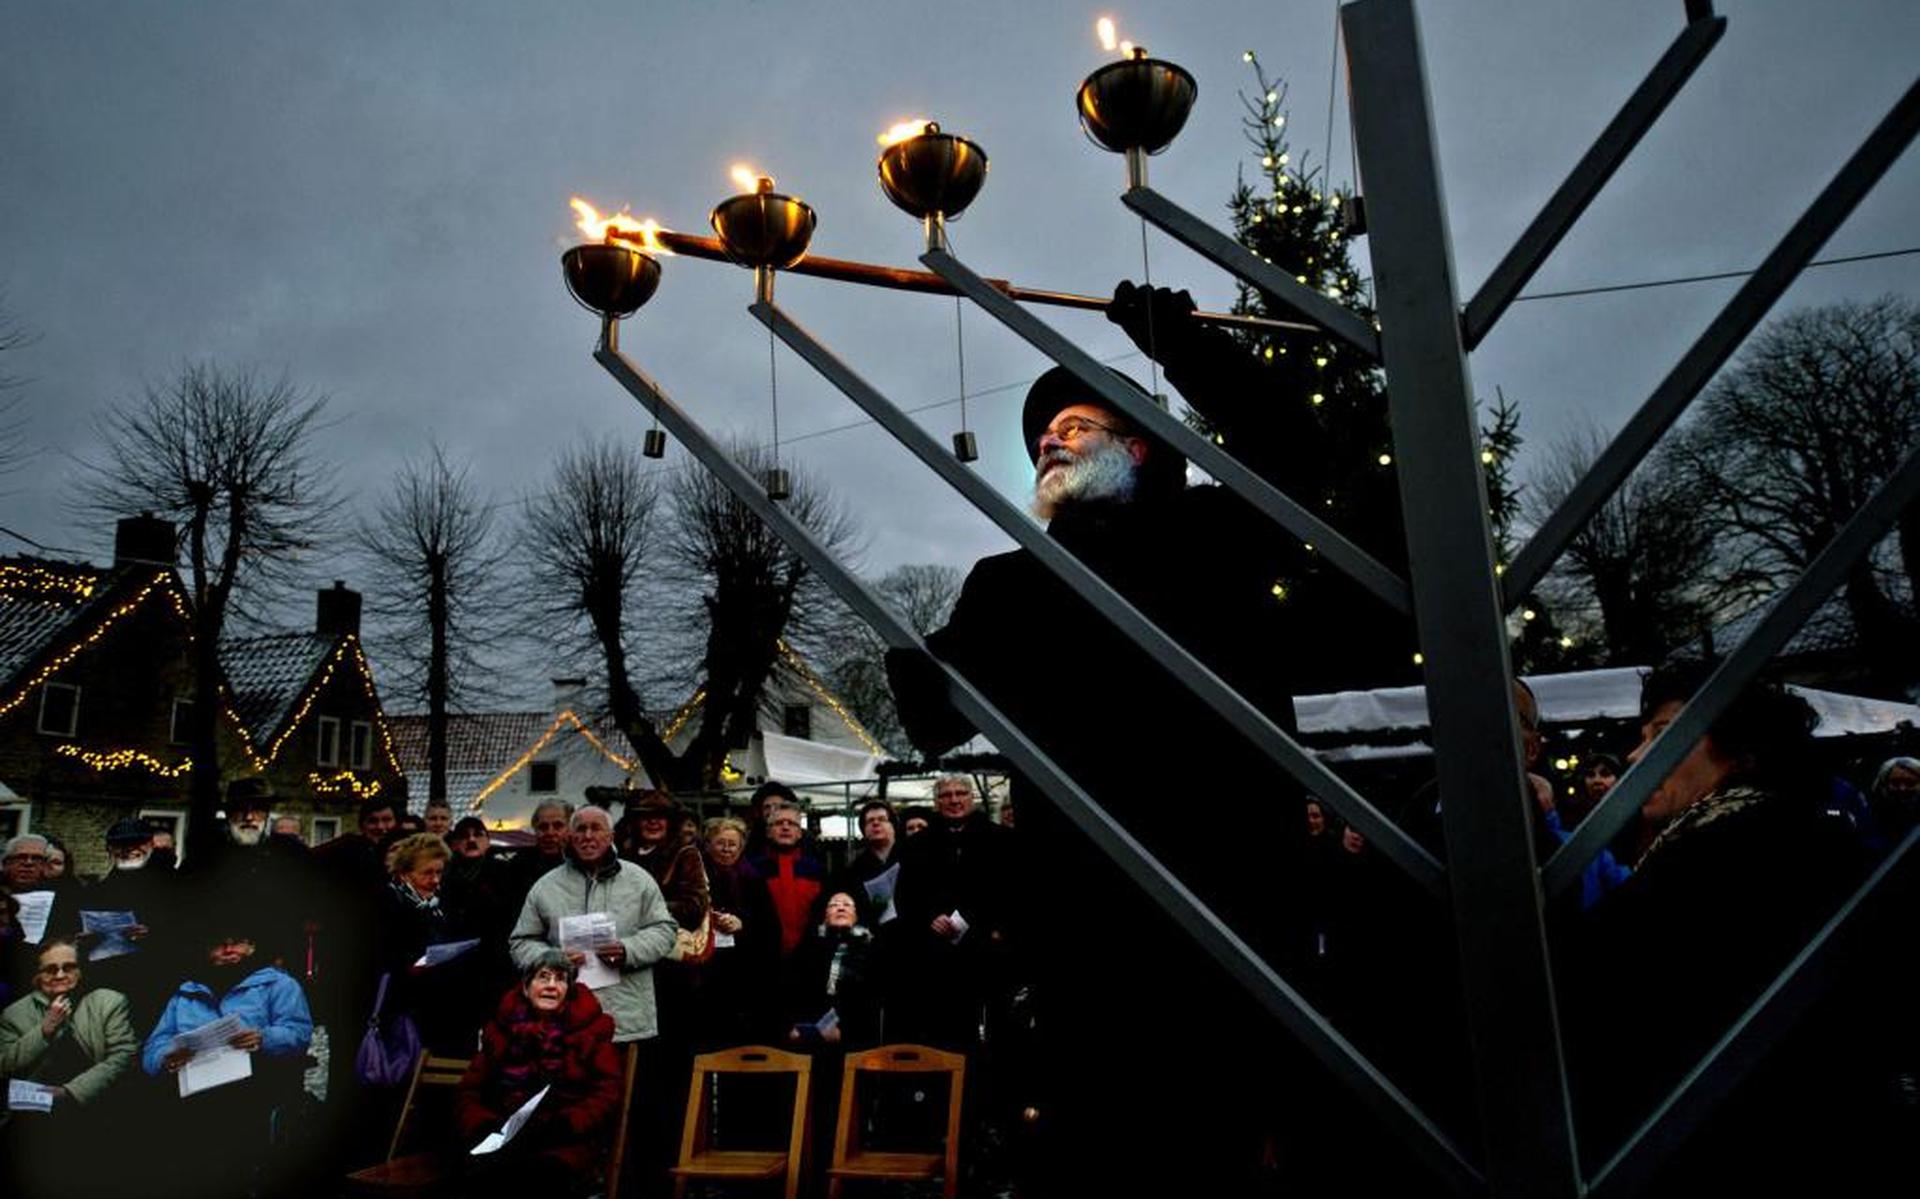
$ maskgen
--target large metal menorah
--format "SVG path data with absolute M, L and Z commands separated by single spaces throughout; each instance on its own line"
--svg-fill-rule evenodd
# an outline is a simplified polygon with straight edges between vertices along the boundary
M 1519 734 L 1511 704 L 1504 614 L 1525 596 L 1920 130 L 1920 82 L 1909 89 L 1687 352 L 1503 575 L 1496 571 L 1467 358 L 1716 43 L 1727 22 L 1693 0 L 1677 38 L 1478 291 L 1462 306 L 1457 288 L 1413 0 L 1354 0 L 1341 9 L 1378 307 L 1377 330 L 1147 187 L 1144 156 L 1176 134 L 1193 96 L 1190 75 L 1139 51 L 1089 78 L 1080 102 L 1090 134 L 1128 157 L 1127 207 L 1315 327 L 1384 367 L 1409 553 L 1405 579 L 1112 374 L 1020 304 L 1087 302 L 980 278 L 946 248 L 942 223 L 970 200 L 985 166 L 977 146 L 930 126 L 881 158 L 890 197 L 926 222 L 925 274 L 833 262 L 817 272 L 860 282 L 961 294 L 1083 381 L 1086 386 L 1414 621 L 1426 656 L 1426 686 L 1448 861 L 1444 865 L 1039 528 L 773 301 L 775 271 L 803 268 L 812 210 L 766 185 L 715 209 L 718 244 L 669 233 L 679 249 L 728 255 L 757 269 L 755 317 L 1255 746 L 1336 810 L 1421 886 L 1452 903 L 1486 1145 L 1468 1148 L 1455 1142 L 964 678 L 943 665 L 952 702 L 1452 1189 L 1505 1197 L 1630 1194 L 1750 1067 L 1811 996 L 1813 968 L 1852 928 L 1863 903 L 1914 856 L 1911 833 L 1610 1159 L 1586 1178 L 1579 1167 L 1543 915 L 1543 896 L 1564 892 L 1752 678 L 1920 494 L 1920 450 L 1905 460 L 1566 843 L 1544 863 L 1535 860 Z M 924 648 L 908 624 L 832 554 L 619 348 L 617 322 L 652 296 L 660 269 L 645 249 L 618 232 L 566 255 L 574 294 L 604 317 L 596 359 L 744 504 L 770 525 L 891 647 Z

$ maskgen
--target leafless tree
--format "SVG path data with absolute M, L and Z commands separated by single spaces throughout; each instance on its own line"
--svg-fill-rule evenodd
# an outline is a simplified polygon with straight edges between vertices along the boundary
M 25 384 L 25 378 L 12 370 L 10 365 L 0 366 L 0 477 L 17 468 L 26 457 L 25 440 L 25 422 L 19 411 L 19 391 Z M 30 342 L 28 334 L 9 308 L 5 293 L 0 291 L 0 357 L 17 351 Z
M 1768 590 L 1783 585 L 1805 568 L 1920 439 L 1920 306 L 1890 295 L 1870 302 L 1846 302 L 1794 312 L 1770 324 L 1701 400 L 1699 410 L 1674 438 L 1670 454 L 1681 483 L 1707 516 L 1727 577 L 1758 579 Z M 1912 596 L 1920 564 L 1920 509 L 1909 509 L 1893 539 L 1851 573 L 1844 592 L 1863 640 L 1887 664 L 1913 661 L 1916 637 Z
M 817 659 L 840 640 L 850 618 L 806 564 L 707 470 L 689 470 L 677 475 L 668 497 L 672 517 L 665 541 L 662 580 L 678 603 L 679 627 L 701 646 L 697 664 L 700 723 L 681 755 L 679 786 L 715 787 L 729 749 L 747 744 L 771 698 L 771 685 L 783 669 L 782 641 L 804 660 Z M 853 522 L 819 479 L 795 468 L 786 509 L 830 548 L 845 554 L 857 541 Z M 730 452 L 752 475 L 763 475 L 774 461 L 764 450 L 735 443 Z
M 841 699 L 878 741 L 898 754 L 912 754 L 912 747 L 900 725 L 884 666 L 885 644 L 862 623 L 843 642 L 844 648 L 832 661 L 827 677 Z M 896 567 L 878 580 L 874 589 L 922 636 L 944 624 L 959 596 L 964 577 L 957 568 L 935 564 L 912 564 Z
M 804 656 L 838 619 L 817 580 L 774 534 L 707 472 L 692 468 L 676 476 L 664 499 L 636 450 L 622 443 L 604 442 L 576 448 L 561 458 L 551 489 L 529 506 L 528 543 L 551 612 L 581 623 L 606 670 L 608 707 L 653 781 L 687 793 L 715 787 L 729 751 L 750 738 L 776 672 L 783 640 Z M 680 752 L 669 747 L 642 700 L 635 649 L 642 644 L 654 667 L 646 674 L 660 687 L 699 697 L 696 731 Z M 818 484 L 796 470 L 788 509 L 830 544 L 843 547 L 850 539 L 848 520 Z M 734 455 L 756 475 L 770 465 L 761 451 L 735 446 Z M 635 628 L 644 605 L 649 629 Z
M 634 616 L 642 606 L 642 585 L 650 568 L 659 496 L 657 477 L 633 445 L 604 439 L 582 443 L 564 452 L 555 466 L 551 486 L 528 504 L 524 543 L 532 568 L 532 589 L 548 614 L 578 629 L 585 644 L 606 670 L 608 710 L 635 746 L 651 776 L 672 757 L 647 715 L 630 669 Z
M 447 794 L 447 726 L 449 713 L 478 697 L 483 654 L 502 643 L 507 554 L 488 505 L 473 483 L 468 467 L 452 463 L 436 443 L 425 457 L 405 465 L 361 533 L 370 564 L 371 603 L 383 647 L 380 660 L 393 668 L 397 695 L 427 706 L 429 797 L 443 800 Z
M 326 400 L 296 387 L 285 376 L 269 381 L 249 371 L 205 362 L 186 365 L 173 377 L 147 385 L 142 396 L 118 406 L 102 422 L 103 457 L 91 464 L 83 495 L 88 510 L 107 519 L 145 510 L 173 519 L 180 527 L 193 603 L 195 688 L 190 737 L 192 814 L 188 833 L 198 842 L 214 837 L 221 777 L 216 734 L 220 681 L 219 644 L 236 607 L 247 596 L 264 596 L 292 580 L 296 565 L 329 532 L 328 515 L 335 503 L 328 472 L 314 460 L 312 443 Z
M 1597 625 L 1610 665 L 1656 663 L 1668 649 L 1697 633 L 1699 623 L 1722 599 L 1710 531 L 1664 457 L 1657 456 L 1632 475 L 1576 534 L 1542 590 L 1561 612 Z M 1524 500 L 1529 518 L 1540 522 L 1568 496 L 1606 446 L 1605 435 L 1590 427 L 1556 442 L 1530 477 Z

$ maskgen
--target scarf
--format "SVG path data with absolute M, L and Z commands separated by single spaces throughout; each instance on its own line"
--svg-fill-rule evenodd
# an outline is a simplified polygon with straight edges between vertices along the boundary
M 1773 799 L 1772 793 L 1754 787 L 1736 784 L 1714 790 L 1679 814 L 1661 830 L 1635 864 L 1636 872 L 1665 847 L 1689 836 L 1708 825 Z

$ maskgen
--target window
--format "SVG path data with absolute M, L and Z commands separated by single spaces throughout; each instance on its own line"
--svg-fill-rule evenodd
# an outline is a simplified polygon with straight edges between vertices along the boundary
M 317 719 L 318 741 L 316 760 L 319 766 L 338 766 L 340 761 L 340 721 L 336 718 L 322 716 Z
M 350 764 L 353 769 L 366 770 L 371 768 L 373 728 L 370 722 L 356 721 L 350 725 Z
M 176 698 L 173 702 L 171 721 L 170 743 L 174 745 L 187 745 L 191 743 L 192 717 L 194 702 L 191 698 Z
M 550 794 L 558 791 L 557 776 L 557 762 L 533 762 L 529 768 L 529 792 L 536 794 Z
M 803 703 L 791 703 L 783 706 L 783 731 L 786 736 L 804 739 L 811 739 L 811 706 Z
M 31 808 L 26 802 L 0 804 L 0 843 L 30 831 Z
M 311 844 L 318 846 L 339 837 L 339 823 L 338 817 L 327 817 L 315 816 L 312 820 L 312 835 Z
M 38 727 L 40 733 L 71 738 L 76 735 L 80 687 L 71 685 L 50 682 L 43 685 Z

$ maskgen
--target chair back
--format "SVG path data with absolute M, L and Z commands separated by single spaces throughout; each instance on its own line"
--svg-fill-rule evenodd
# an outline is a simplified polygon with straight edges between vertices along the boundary
M 958 1158 L 966 1062 L 965 1055 L 916 1044 L 893 1044 L 847 1056 L 844 1066 L 832 1161 L 829 1168 L 829 1195 L 836 1199 L 846 1178 L 926 1178 L 941 1174 L 944 1196 L 953 1199 L 958 1181 Z M 867 1152 L 861 1142 L 864 1119 L 859 1079 L 862 1074 L 945 1074 L 948 1078 L 948 1107 L 943 1147 L 928 1153 Z
M 397 1157 L 430 1089 L 444 1088 L 443 1100 L 450 1108 L 452 1091 L 458 1084 L 470 1065 L 470 1059 L 438 1056 L 424 1052 L 416 1063 L 390 1143 L 387 1159 L 390 1163 Z

